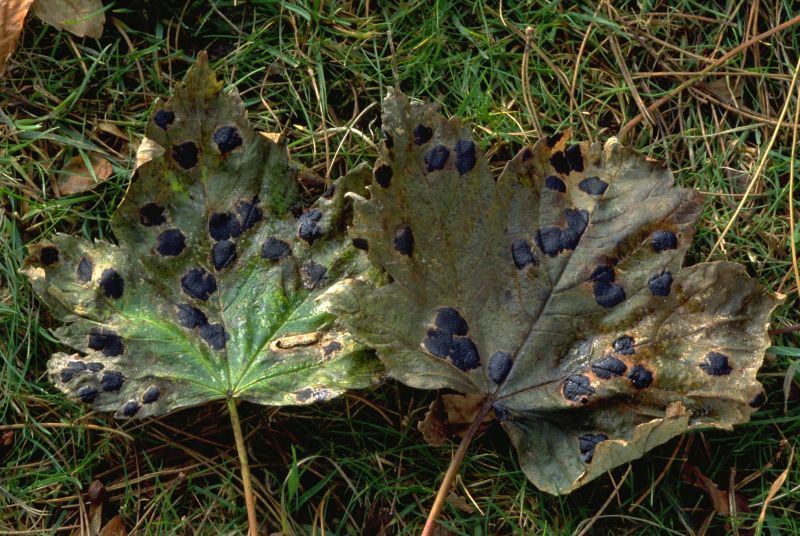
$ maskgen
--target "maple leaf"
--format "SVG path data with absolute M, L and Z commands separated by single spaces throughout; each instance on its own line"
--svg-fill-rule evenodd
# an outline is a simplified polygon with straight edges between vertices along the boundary
M 344 194 L 350 189 L 363 191 L 370 171 L 360 168 L 336 182 L 316 204 L 296 218 L 291 211 L 300 211 L 294 168 L 289 165 L 286 148 L 254 132 L 248 125 L 242 101 L 234 94 L 225 94 L 203 53 L 170 100 L 157 103 L 146 127 L 146 137 L 164 149 L 137 169 L 133 182 L 110 224 L 119 245 L 62 235 L 30 247 L 25 271 L 37 293 L 63 325 L 54 334 L 79 354 L 56 353 L 47 364 L 52 379 L 59 389 L 118 417 L 159 415 L 215 399 L 241 399 L 268 405 L 303 404 L 328 399 L 350 388 L 369 386 L 381 368 L 362 345 L 334 326 L 323 295 L 332 283 L 362 271 L 367 265 L 363 255 L 343 239 L 348 211 Z
M 376 348 L 391 377 L 423 390 L 447 388 L 486 399 L 475 424 L 493 411 L 515 445 L 523 471 L 538 488 L 554 494 L 564 494 L 687 430 L 704 427 L 728 428 L 747 420 L 764 396 L 756 375 L 769 342 L 767 329 L 770 313 L 780 300 L 750 279 L 742 266 L 725 261 L 681 267 L 702 205 L 698 192 L 674 187 L 672 173 L 615 142 L 570 144 L 569 134 L 553 136 L 519 152 L 495 181 L 477 144 L 457 119 L 445 120 L 433 105 L 419 103 L 391 90 L 384 103 L 383 124 L 385 139 L 367 200 L 357 196 L 352 238 L 368 250 L 370 262 L 386 271 L 382 287 L 365 280 L 342 289 L 337 298 L 345 324 L 364 342 Z

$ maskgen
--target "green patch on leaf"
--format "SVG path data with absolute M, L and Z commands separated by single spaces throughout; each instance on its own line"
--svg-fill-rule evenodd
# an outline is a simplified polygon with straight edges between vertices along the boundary
M 369 260 L 388 275 L 382 287 L 362 279 L 356 287 L 342 287 L 337 298 L 347 326 L 365 343 L 376 348 L 390 375 L 414 387 L 483 395 L 515 445 L 524 471 L 536 486 L 553 494 L 566 493 L 687 430 L 704 427 L 728 428 L 749 418 L 763 389 L 755 378 L 769 343 L 767 329 L 770 313 L 781 299 L 758 286 L 741 266 L 721 261 L 681 268 L 702 205 L 699 193 L 675 187 L 671 173 L 612 140 L 605 144 L 571 143 L 568 134 L 553 136 L 521 151 L 495 180 L 469 130 L 453 119 L 445 120 L 435 108 L 391 92 L 384 104 L 383 127 L 386 137 L 367 200 L 355 194 L 356 212 L 350 236 L 368 246 Z
M 64 392 L 121 417 L 158 415 L 215 399 L 236 398 L 269 405 L 302 404 L 328 399 L 348 389 L 369 386 L 381 369 L 366 349 L 334 326 L 325 295 L 333 283 L 364 271 L 365 257 L 343 237 L 348 213 L 345 192 L 363 192 L 370 173 L 360 168 L 336 182 L 332 193 L 302 213 L 293 169 L 289 164 L 286 148 L 251 130 L 239 96 L 224 94 L 203 53 L 170 100 L 157 103 L 146 128 L 146 136 L 163 150 L 139 168 L 122 203 L 112 218 L 112 228 L 119 245 L 61 235 L 30 248 L 25 270 L 40 298 L 64 325 L 56 330 L 56 337 L 79 352 L 54 354 L 47 366 L 53 381 Z

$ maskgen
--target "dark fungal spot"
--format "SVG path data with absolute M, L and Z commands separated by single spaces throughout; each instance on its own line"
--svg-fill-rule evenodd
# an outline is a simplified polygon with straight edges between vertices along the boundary
M 564 193 L 566 192 L 566 185 L 563 180 L 558 177 L 554 175 L 550 175 L 545 178 L 544 185 L 549 189 L 559 192 Z
M 536 237 L 536 241 L 538 246 L 542 252 L 551 257 L 555 257 L 563 250 L 562 241 L 562 231 L 559 227 L 549 226 L 538 230 Z
M 605 356 L 591 366 L 592 371 L 600 378 L 604 379 L 608 379 L 614 376 L 622 376 L 627 370 L 625 363 L 613 356 Z
M 166 218 L 164 214 L 165 208 L 154 203 L 148 203 L 139 208 L 140 222 L 143 226 L 156 226 L 166 222 Z
M 128 417 L 133 417 L 139 410 L 141 406 L 137 401 L 133 400 L 128 400 L 123 406 L 121 412 L 123 416 Z
M 374 179 L 380 186 L 384 188 L 388 188 L 390 184 L 393 175 L 393 171 L 390 165 L 383 164 L 376 167 L 374 171 Z
M 583 172 L 584 168 L 583 162 L 583 158 L 581 152 L 581 148 L 579 144 L 573 144 L 566 148 L 565 152 L 565 156 L 571 170 L 578 172 Z
M 555 171 L 561 174 L 569 174 L 571 169 L 569 163 L 565 157 L 564 153 L 561 151 L 553 153 L 550 159 L 550 162 Z
M 608 435 L 601 433 L 587 433 L 579 436 L 579 447 L 581 462 L 589 464 L 592 460 L 596 445 L 602 442 L 608 440 Z
M 424 125 L 420 124 L 414 128 L 413 133 L 414 143 L 417 145 L 421 145 L 429 141 L 432 137 L 433 133 L 432 129 Z
M 155 386 L 149 386 L 145 391 L 142 396 L 142 402 L 145 404 L 149 404 L 153 403 L 157 401 L 160 395 L 160 390 Z
M 168 126 L 174 122 L 175 116 L 174 112 L 166 110 L 158 110 L 154 116 L 154 123 L 163 130 L 166 130 Z
M 214 276 L 202 268 L 190 268 L 181 278 L 181 285 L 184 292 L 191 297 L 204 301 L 208 300 L 209 296 L 217 290 L 216 280 Z
M 114 268 L 108 268 L 102 272 L 99 284 L 105 296 L 113 299 L 117 299 L 121 298 L 124 292 L 124 280 Z
M 113 357 L 121 355 L 124 351 L 124 345 L 121 338 L 116 332 L 108 330 L 94 328 L 90 330 L 88 341 L 88 347 L 94 350 L 101 351 L 106 357 Z
M 487 370 L 489 378 L 496 384 L 501 384 L 507 377 L 513 365 L 513 360 L 510 353 L 502 351 L 498 351 L 493 354 L 490 359 Z
M 315 289 L 323 279 L 327 271 L 326 267 L 312 260 L 309 260 L 304 263 L 301 268 L 301 278 L 305 289 L 310 291 Z
M 564 210 L 564 216 L 567 222 L 569 228 L 573 230 L 579 234 L 583 233 L 588 225 L 589 217 L 588 211 L 576 209 L 568 208 Z
M 463 336 L 467 334 L 468 330 L 468 324 L 456 309 L 448 307 L 436 309 L 436 316 L 434 322 L 435 326 L 443 333 L 451 335 L 456 335 Z
M 231 126 L 224 126 L 216 130 L 212 135 L 212 139 L 221 153 L 227 153 L 242 145 L 243 141 L 237 129 Z
M 396 230 L 394 238 L 394 249 L 399 253 L 410 258 L 413 255 L 414 241 L 413 233 L 410 227 L 406 226 L 401 226 Z
M 235 244 L 229 240 L 224 240 L 214 244 L 212 247 L 212 260 L 216 271 L 219 271 L 233 263 L 236 257 L 236 251 Z
M 369 251 L 369 244 L 367 239 L 357 237 L 352 239 L 352 245 L 356 248 L 365 251 Z
M 579 189 L 584 192 L 591 195 L 600 195 L 604 194 L 608 186 L 608 183 L 602 180 L 597 177 L 589 177 L 579 182 Z
M 585 375 L 575 374 L 565 378 L 563 385 L 563 393 L 566 398 L 571 401 L 585 401 L 585 397 L 595 393 L 595 389 L 591 387 L 589 378 Z
M 547 147 L 552 149 L 556 144 L 560 141 L 564 134 L 563 132 L 557 132 L 552 135 L 547 137 L 545 141 Z
M 593 287 L 593 292 L 594 298 L 597 304 L 603 307 L 608 308 L 614 307 L 625 300 L 625 294 L 624 289 L 622 286 L 615 283 L 596 283 Z
M 196 165 L 198 161 L 198 149 L 194 142 L 188 141 L 181 144 L 173 145 L 172 152 L 173 159 L 184 169 L 190 169 Z
M 217 241 L 239 236 L 242 231 L 241 225 L 239 221 L 232 213 L 225 212 L 223 213 L 214 213 L 210 216 L 208 226 L 210 236 Z
M 471 339 L 464 337 L 455 337 L 452 343 L 449 356 L 456 367 L 465 372 L 476 368 L 480 366 L 480 357 L 477 349 Z
M 182 326 L 191 329 L 204 325 L 208 323 L 206 315 L 199 309 L 188 304 L 178 304 L 176 316 L 178 323 Z
M 59 258 L 59 252 L 55 247 L 51 246 L 47 246 L 42 248 L 40 252 L 40 262 L 45 266 L 49 266 L 54 264 L 58 262 Z
M 665 271 L 664 273 L 652 275 L 648 281 L 648 286 L 652 294 L 656 296 L 664 297 L 669 295 L 673 278 L 669 271 Z
M 80 361 L 70 361 L 60 372 L 60 378 L 63 383 L 66 383 L 72 380 L 74 376 L 84 371 L 88 368 L 86 364 Z
M 426 153 L 424 158 L 428 173 L 429 172 L 440 170 L 444 168 L 449 157 L 449 151 L 445 146 L 440 144 L 432 148 Z
M 511 248 L 512 259 L 517 269 L 523 269 L 525 266 L 532 265 L 536 266 L 537 262 L 529 244 L 525 239 L 518 239 L 512 243 Z
M 627 377 L 631 382 L 635 388 L 640 389 L 646 388 L 652 384 L 653 378 L 653 373 L 642 365 L 638 364 L 632 367 Z
M 614 341 L 612 346 L 614 351 L 619 354 L 624 355 L 634 355 L 635 352 L 634 347 L 634 340 L 631 336 L 627 335 L 623 335 Z
M 502 404 L 498 402 L 494 402 L 492 405 L 492 409 L 494 413 L 497 420 L 502 423 L 510 418 L 512 414 L 511 410 Z
M 759 393 L 753 398 L 752 398 L 748 404 L 750 407 L 755 408 L 761 407 L 766 401 L 766 396 L 763 391 Z
M 613 267 L 604 265 L 600 265 L 595 268 L 590 276 L 590 280 L 595 283 L 612 283 L 615 279 L 615 275 Z
M 103 375 L 101 379 L 101 387 L 103 391 L 108 392 L 114 392 L 120 390 L 124 382 L 124 377 L 120 372 L 116 371 L 106 371 Z
M 322 236 L 322 231 L 318 224 L 322 217 L 322 212 L 318 209 L 310 209 L 301 215 L 298 220 L 298 236 L 309 244 L 313 244 L 314 241 Z
M 322 196 L 323 198 L 327 199 L 331 199 L 335 194 L 336 189 L 336 185 L 335 184 L 331 184 L 323 191 Z
M 426 350 L 435 356 L 441 358 L 445 358 L 449 354 L 452 343 L 452 334 L 436 329 L 429 329 L 426 334 L 426 336 L 422 343 Z
M 80 281 L 85 283 L 91 281 L 93 272 L 93 263 L 88 257 L 84 256 L 81 259 L 77 267 L 77 276 Z
M 98 390 L 94 387 L 89 385 L 84 385 L 77 390 L 77 394 L 81 401 L 85 403 L 92 403 L 96 399 L 99 394 Z
M 287 257 L 291 254 L 291 249 L 288 243 L 274 237 L 268 237 L 262 246 L 261 253 L 262 258 L 274 261 Z
M 676 249 L 678 242 L 676 234 L 670 231 L 662 230 L 657 230 L 651 234 L 651 242 L 654 251 L 659 252 L 672 249 Z
M 241 221 L 241 227 L 242 231 L 246 230 L 252 227 L 263 218 L 263 210 L 256 204 L 258 199 L 254 199 L 253 202 L 245 201 L 239 201 L 236 206 L 236 211 Z
M 382 134 L 384 138 L 384 143 L 386 148 L 388 149 L 392 149 L 394 141 L 393 140 L 393 136 L 386 130 L 382 129 Z
M 341 349 L 342 345 L 337 341 L 333 340 L 328 343 L 327 345 L 323 346 L 323 352 L 325 356 L 329 356 L 332 353 Z
M 727 355 L 717 352 L 711 352 L 707 353 L 703 362 L 698 365 L 706 374 L 713 376 L 722 376 L 730 374 L 733 369 L 732 368 L 729 363 L 729 359 Z
M 455 162 L 455 166 L 458 171 L 462 175 L 472 170 L 476 163 L 476 148 L 474 142 L 466 140 L 457 140 L 455 147 L 455 151 L 456 157 Z
M 183 251 L 186 245 L 184 234 L 178 229 L 167 229 L 159 234 L 157 238 L 156 251 L 160 254 L 166 256 L 177 256 Z
M 92 372 L 98 372 L 104 369 L 104 364 L 100 362 L 91 362 L 87 363 L 87 369 Z
M 526 162 L 532 158 L 532 153 L 531 149 L 526 147 L 522 152 L 522 162 Z
M 213 349 L 218 350 L 222 350 L 225 346 L 228 336 L 222 324 L 218 323 L 212 324 L 207 323 L 199 326 L 199 333 L 202 339 Z

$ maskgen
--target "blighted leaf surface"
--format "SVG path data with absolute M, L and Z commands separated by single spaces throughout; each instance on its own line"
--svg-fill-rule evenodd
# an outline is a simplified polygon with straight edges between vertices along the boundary
M 136 176 L 111 222 L 118 245 L 61 235 L 30 248 L 25 271 L 41 299 L 64 324 L 55 334 L 79 353 L 54 355 L 47 366 L 54 382 L 62 391 L 123 417 L 155 415 L 218 398 L 234 397 L 264 404 L 302 404 L 329 398 L 349 388 L 369 385 L 376 376 L 376 364 L 350 336 L 332 327 L 333 316 L 327 309 L 324 295 L 331 283 L 364 270 L 365 258 L 344 239 L 345 192 L 363 190 L 370 173 L 362 168 L 337 181 L 333 195 L 319 200 L 307 213 L 315 210 L 317 238 L 312 244 L 300 237 L 298 220 L 291 211 L 301 212 L 293 168 L 288 163 L 286 149 L 250 129 L 239 97 L 224 93 L 203 53 L 170 100 L 157 103 L 146 128 L 146 136 L 165 150 L 137 168 Z
M 762 389 L 755 377 L 769 343 L 766 330 L 770 313 L 779 300 L 752 281 L 741 266 L 720 262 L 681 268 L 701 206 L 699 193 L 674 187 L 672 173 L 611 141 L 605 144 L 571 143 L 568 134 L 553 136 L 519 152 L 495 182 L 471 133 L 456 120 L 445 120 L 433 106 L 410 101 L 396 92 L 385 100 L 383 122 L 386 139 L 370 190 L 370 200 L 358 199 L 351 236 L 369 246 L 369 259 L 387 273 L 390 283 L 377 288 L 363 280 L 355 292 L 338 294 L 347 325 L 377 350 L 391 375 L 412 386 L 429 389 L 445 388 L 486 396 L 517 449 L 524 471 L 538 487 L 552 493 L 565 493 L 693 427 L 710 426 L 725 428 L 747 420 Z

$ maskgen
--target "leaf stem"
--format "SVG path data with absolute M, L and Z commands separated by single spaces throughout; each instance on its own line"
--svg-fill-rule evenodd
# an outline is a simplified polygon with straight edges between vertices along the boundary
M 258 532 L 258 526 L 256 514 L 255 503 L 247 452 L 244 441 L 242 430 L 235 399 L 228 397 L 227 402 L 237 450 L 240 462 L 244 496 L 246 505 L 248 521 L 248 536 L 257 536 Z
M 429 514 L 422 532 L 422 536 L 433 536 L 437 521 L 453 483 L 471 442 L 485 418 L 491 410 L 494 401 L 494 397 L 489 397 L 484 402 L 478 414 L 464 435 L 458 448 L 452 459 L 447 471 L 437 493 L 434 503 Z

